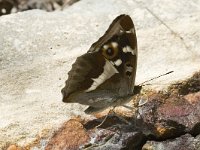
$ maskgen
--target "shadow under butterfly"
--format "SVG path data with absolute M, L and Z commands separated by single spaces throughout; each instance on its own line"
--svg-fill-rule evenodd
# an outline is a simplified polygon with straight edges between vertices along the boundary
M 135 82 L 137 63 L 138 52 L 137 51 L 137 41 L 135 28 L 131 18 L 127 15 L 124 14 L 117 17 L 111 24 L 108 29 L 105 33 L 97 42 L 93 43 L 87 53 L 77 58 L 71 69 L 68 74 L 68 78 L 65 86 L 62 90 L 63 98 L 63 102 L 68 103 L 78 103 L 89 106 L 84 112 L 88 114 L 98 112 L 103 110 L 113 105 L 113 107 L 122 105 L 130 101 L 134 95 L 139 93 L 142 87 L 143 86 L 135 86 Z

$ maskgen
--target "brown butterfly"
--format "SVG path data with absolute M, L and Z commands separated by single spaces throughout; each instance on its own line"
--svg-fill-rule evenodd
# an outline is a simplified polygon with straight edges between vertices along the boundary
M 105 34 L 96 42 L 91 46 L 87 53 L 77 58 L 71 69 L 68 74 L 68 78 L 65 86 L 62 90 L 63 98 L 63 102 L 70 103 L 78 103 L 90 106 L 84 111 L 87 113 L 93 113 L 102 110 L 111 106 L 116 106 L 121 105 L 131 100 L 132 96 L 137 93 L 137 90 L 134 90 L 138 55 L 137 50 L 137 40 L 134 25 L 130 16 L 124 14 L 117 17 L 112 23 L 109 27 Z

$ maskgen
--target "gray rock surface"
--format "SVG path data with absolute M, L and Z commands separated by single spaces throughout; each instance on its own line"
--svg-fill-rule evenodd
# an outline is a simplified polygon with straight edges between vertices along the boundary
M 159 142 L 153 141 L 147 141 L 147 143 L 143 146 L 142 150 L 199 150 L 200 148 L 200 136 L 194 137 L 190 136 L 192 135 L 186 134 L 184 135 L 183 135 L 178 138 L 172 140 L 168 140 Z
M 200 66 L 200 41 L 200 0 L 194 1 L 181 0 L 183 1 L 163 0 L 161 4 L 159 0 L 150 1 L 144 0 L 140 1 L 126 0 L 128 1 L 114 0 L 83 0 L 64 10 L 49 13 L 39 10 L 33 10 L 15 14 L 4 16 L 0 18 L 0 109 L 0 149 L 9 143 L 16 143 L 20 145 L 27 145 L 34 141 L 38 135 L 42 138 L 44 130 L 48 130 L 47 134 L 51 133 L 65 121 L 75 115 L 79 115 L 84 116 L 83 111 L 85 107 L 77 104 L 63 104 L 61 101 L 61 95 L 60 90 L 63 86 L 70 68 L 76 57 L 86 52 L 92 43 L 96 41 L 105 31 L 114 18 L 120 14 L 125 13 L 130 15 L 135 23 L 138 39 L 139 54 L 138 67 L 136 82 L 139 83 L 173 69 L 174 73 L 159 79 L 152 82 L 154 88 L 159 89 L 165 88 L 172 82 L 190 77 L 194 72 L 199 70 Z M 169 30 L 160 20 L 161 20 L 171 28 Z M 171 29 L 177 33 L 172 33 Z

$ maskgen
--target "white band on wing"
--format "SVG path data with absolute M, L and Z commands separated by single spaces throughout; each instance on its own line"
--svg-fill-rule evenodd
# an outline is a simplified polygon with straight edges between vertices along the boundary
M 98 78 L 92 79 L 94 81 L 90 88 L 89 87 L 86 91 L 85 89 L 85 92 L 89 92 L 94 90 L 105 81 L 115 74 L 115 73 L 119 73 L 116 68 L 112 65 L 112 63 L 107 60 L 106 59 L 106 63 L 105 63 L 103 72 Z

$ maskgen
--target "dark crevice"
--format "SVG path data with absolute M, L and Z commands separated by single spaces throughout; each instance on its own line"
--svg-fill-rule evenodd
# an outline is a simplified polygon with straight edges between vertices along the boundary
M 189 131 L 189 135 L 190 134 L 194 137 L 195 137 L 200 134 L 200 123 L 198 123 L 191 129 L 193 130 Z
M 185 130 L 186 127 L 182 125 L 179 124 L 180 128 L 179 127 L 178 132 L 176 128 L 174 131 L 170 131 L 172 132 L 172 134 L 167 136 L 168 137 L 157 137 L 156 135 L 152 134 L 146 135 L 141 143 L 141 146 L 137 148 L 143 149 L 142 148 L 146 143 L 148 141 L 163 142 L 167 140 L 175 140 L 175 139 L 187 134 L 188 134 L 195 138 L 196 136 L 200 135 L 200 123 L 197 124 L 196 124 L 192 130 L 187 132 Z
M 147 136 L 148 141 L 149 140 L 156 141 L 164 141 L 169 139 L 173 139 L 181 136 L 187 133 L 185 130 L 186 128 L 185 126 L 177 123 L 173 121 L 170 121 L 165 125 L 168 126 L 169 130 L 169 132 L 166 132 L 164 135 L 160 136 L 153 134 Z

